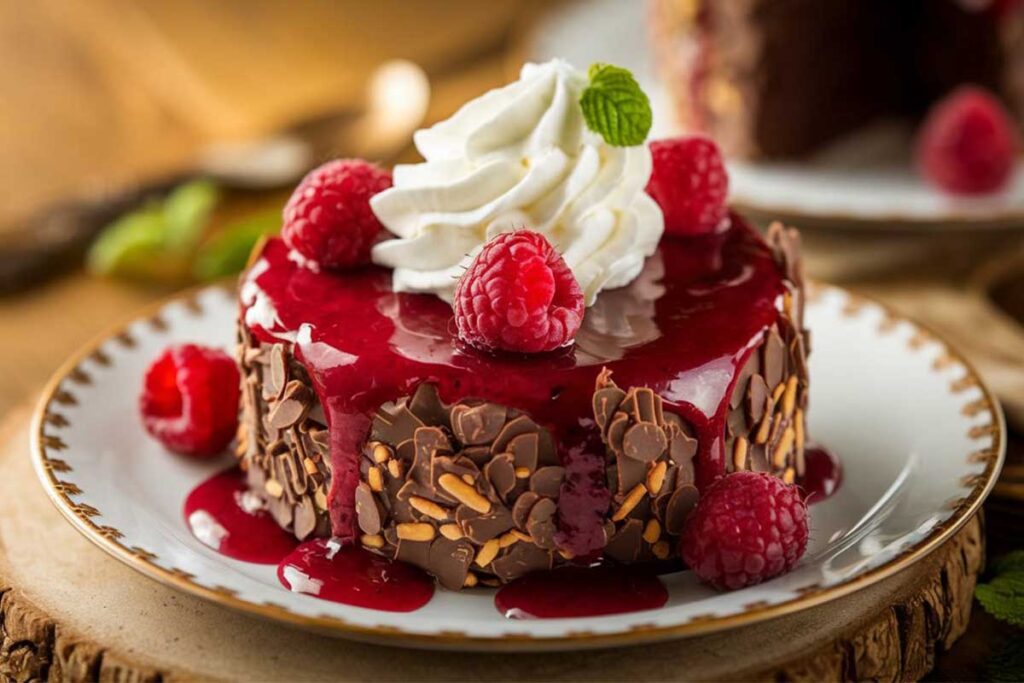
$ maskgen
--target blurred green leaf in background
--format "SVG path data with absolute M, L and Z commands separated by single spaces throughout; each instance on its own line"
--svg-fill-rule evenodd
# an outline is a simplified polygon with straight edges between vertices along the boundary
M 191 280 L 208 281 L 238 273 L 244 268 L 251 250 L 262 237 L 279 232 L 281 225 L 281 209 L 264 210 L 242 217 L 211 232 L 212 219 L 222 200 L 222 194 L 215 184 L 207 180 L 194 180 L 178 186 L 162 199 L 149 201 L 141 207 L 122 216 L 105 228 L 92 246 L 87 256 L 87 266 L 94 274 L 148 283 L 183 284 Z
M 202 281 L 213 280 L 240 272 L 245 266 L 253 248 L 262 237 L 279 233 L 281 226 L 281 211 L 269 211 L 241 219 L 213 235 L 201 248 L 195 259 L 193 266 L 193 273 L 196 279 Z

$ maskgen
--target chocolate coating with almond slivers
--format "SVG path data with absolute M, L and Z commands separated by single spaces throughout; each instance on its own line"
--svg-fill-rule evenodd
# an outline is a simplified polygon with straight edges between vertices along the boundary
M 370 435 L 374 412 L 383 404 L 411 394 L 424 382 L 435 384 L 441 401 L 451 405 L 469 396 L 523 412 L 548 432 L 557 453 L 565 453 L 589 441 L 576 435 L 581 420 L 590 419 L 595 382 L 604 367 L 610 369 L 621 387 L 648 387 L 663 400 L 665 412 L 680 416 L 699 443 L 694 462 L 696 488 L 700 488 L 727 470 L 726 420 L 734 384 L 748 357 L 779 316 L 780 300 L 788 288 L 776 253 L 735 215 L 733 228 L 721 235 L 689 240 L 665 240 L 643 274 L 627 288 L 604 292 L 587 312 L 575 347 L 560 352 L 530 357 L 495 357 L 465 348 L 452 337 L 451 308 L 434 296 L 392 293 L 388 271 L 372 268 L 338 274 L 314 273 L 289 260 L 284 244 L 271 240 L 243 285 L 243 311 L 247 327 L 262 342 L 294 341 L 294 356 L 307 370 L 329 425 L 332 476 L 329 503 L 333 533 L 347 539 L 359 536 L 354 504 L 363 447 Z M 577 479 L 587 479 L 604 462 L 604 453 L 583 453 Z M 601 522 L 599 518 L 580 533 L 593 537 Z M 660 279 L 649 274 L 662 270 Z

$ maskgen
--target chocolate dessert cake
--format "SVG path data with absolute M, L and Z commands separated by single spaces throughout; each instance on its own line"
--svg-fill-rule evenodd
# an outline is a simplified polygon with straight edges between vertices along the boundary
M 605 555 L 625 563 L 674 555 L 680 524 L 706 484 L 721 473 L 736 470 L 770 471 L 790 482 L 803 473 L 808 378 L 798 243 L 795 231 L 774 225 L 766 244 L 736 215 L 725 235 L 662 245 L 634 286 L 601 294 L 571 352 L 529 360 L 489 358 L 460 349 L 450 333 L 451 308 L 435 297 L 391 291 L 389 272 L 379 269 L 344 275 L 314 272 L 295 263 L 280 240 L 267 243 L 244 284 L 238 360 L 243 372 L 243 412 L 238 453 L 253 490 L 265 498 L 277 522 L 301 539 L 331 534 L 428 569 L 449 588 L 511 578 L 578 557 Z M 266 329 L 251 311 L 274 310 L 277 323 Z
M 918 118 L 936 101 L 960 84 L 973 83 L 995 92 L 1019 121 L 1024 124 L 1024 9 L 1017 0 L 832 0 L 817 2 L 810 0 L 652 0 L 652 23 L 658 63 L 684 127 L 712 135 L 730 155 L 742 158 L 777 158 L 803 155 L 874 120 L 895 115 Z
M 425 569 L 449 589 L 505 583 L 535 570 L 605 558 L 626 564 L 677 557 L 679 531 L 704 490 L 728 472 L 769 472 L 790 484 L 805 473 L 808 338 L 803 322 L 804 293 L 797 231 L 774 224 L 765 239 L 735 213 L 708 234 L 664 235 L 660 210 L 643 189 L 652 172 L 646 145 L 612 145 L 583 126 L 578 99 L 588 81 L 565 62 L 526 66 L 521 80 L 470 103 L 452 118 L 416 135 L 425 163 L 395 169 L 394 186 L 373 196 L 369 206 L 394 237 L 373 246 L 373 265 L 323 269 L 277 237 L 258 249 L 241 285 L 238 360 L 242 375 L 242 407 L 237 454 L 251 490 L 264 499 L 276 522 L 301 540 L 328 536 Z M 489 240 L 524 226 L 548 237 L 571 272 L 583 319 L 566 344 L 542 353 L 493 352 L 468 344 L 449 302 L 467 294 L 453 286 Z

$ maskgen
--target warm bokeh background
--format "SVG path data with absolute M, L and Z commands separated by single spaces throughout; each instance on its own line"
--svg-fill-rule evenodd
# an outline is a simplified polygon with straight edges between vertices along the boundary
M 0 233 L 0 259 L 6 244 L 23 241 L 27 217 L 53 202 L 113 192 L 187 169 L 210 142 L 254 138 L 321 114 L 360 109 L 371 69 L 387 59 L 406 58 L 421 65 L 431 78 L 432 96 L 426 121 L 443 118 L 465 100 L 514 76 L 522 59 L 525 40 L 535 19 L 558 4 L 552 0 L 144 0 L 0 0 Z M 919 235 L 887 235 L 884 253 L 915 263 L 913 269 L 895 265 L 882 274 L 878 248 L 862 249 L 874 236 L 834 229 L 830 234 L 807 232 L 812 271 L 890 300 L 912 314 L 936 317 L 960 346 L 995 358 L 994 379 L 1024 388 L 1022 361 L 988 333 L 985 320 L 968 320 L 957 307 L 975 263 L 972 248 L 995 252 L 1020 250 L 1020 237 L 966 235 L 932 240 L 925 248 Z M 168 295 L 172 285 L 145 285 L 92 277 L 73 265 L 59 278 L 12 296 L 0 296 L 0 415 L 30 399 L 67 354 L 147 302 Z M 935 678 L 974 678 L 990 646 L 986 640 L 996 627 L 992 619 L 976 609 L 977 628 L 940 662 Z M 998 285 L 1008 306 L 1024 312 L 1024 289 L 1018 272 Z M 1015 441 L 1012 449 L 1019 460 L 1024 449 Z M 250 197 L 241 201 L 259 205 L 266 198 Z M 407 159 L 414 154 L 408 147 L 396 155 Z
M 534 0 L 361 0 L 333 1 L 219 0 L 90 0 L 86 2 L 43 1 L 0 3 L 0 92 L 5 93 L 0 108 L 0 248 L 5 238 L 21 240 L 26 218 L 51 202 L 112 192 L 187 168 L 210 142 L 258 137 L 318 115 L 360 108 L 371 69 L 388 59 L 405 58 L 420 64 L 431 78 L 432 96 L 427 121 L 441 119 L 470 97 L 504 81 L 518 70 L 517 47 L 532 18 L 550 4 Z M 71 275 L 12 297 L 0 298 L 0 371 L 7 382 L 0 396 L 0 414 L 28 397 L 73 349 L 146 302 L 167 294 L 171 286 L 141 286 L 90 277 L 72 269 Z

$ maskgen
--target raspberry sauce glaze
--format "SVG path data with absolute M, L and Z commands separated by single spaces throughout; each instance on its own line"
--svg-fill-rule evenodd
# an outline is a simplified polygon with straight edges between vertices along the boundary
M 373 412 L 383 403 L 412 393 L 421 382 L 435 382 L 444 401 L 475 397 L 521 409 L 551 430 L 578 485 L 560 499 L 563 546 L 583 555 L 596 540 L 609 493 L 600 486 L 587 485 L 604 466 L 602 449 L 594 448 L 592 435 L 586 435 L 595 380 L 602 367 L 611 369 L 619 386 L 648 386 L 664 398 L 667 409 L 677 412 L 693 426 L 701 444 L 697 462 L 698 487 L 724 473 L 724 422 L 736 373 L 778 315 L 779 300 L 786 285 L 768 247 L 743 220 L 733 214 L 732 228 L 719 235 L 682 239 L 663 239 L 658 252 L 648 261 L 644 272 L 627 287 L 602 293 L 586 315 L 575 345 L 562 351 L 530 356 L 491 356 L 463 346 L 455 339 L 450 305 L 434 296 L 392 292 L 390 270 L 370 267 L 336 273 L 311 271 L 292 260 L 281 240 L 270 240 L 242 283 L 241 297 L 246 324 L 260 342 L 295 342 L 295 355 L 309 372 L 330 424 L 332 483 L 329 500 L 333 533 L 342 540 L 355 537 L 354 491 L 358 478 L 358 455 L 367 434 Z M 580 510 L 580 519 L 564 519 L 568 509 Z
M 360 607 L 393 612 L 408 612 L 416 610 L 428 603 L 434 592 L 434 579 L 412 565 L 392 561 L 354 546 L 341 547 L 337 541 L 317 539 L 301 544 L 279 564 L 277 573 L 281 583 L 292 591 L 311 595 L 322 599 Z
M 276 564 L 293 550 L 298 541 L 278 525 L 256 496 L 248 491 L 245 478 L 240 469 L 234 467 L 210 477 L 190 492 L 185 501 L 183 513 L 189 529 L 199 541 L 225 556 L 244 561 L 262 564 Z
M 514 619 L 591 617 L 626 613 L 663 607 L 668 598 L 667 589 L 653 572 L 640 568 L 607 565 L 592 567 L 564 567 L 552 571 L 529 574 L 502 587 L 495 597 L 495 608 L 507 618 Z

